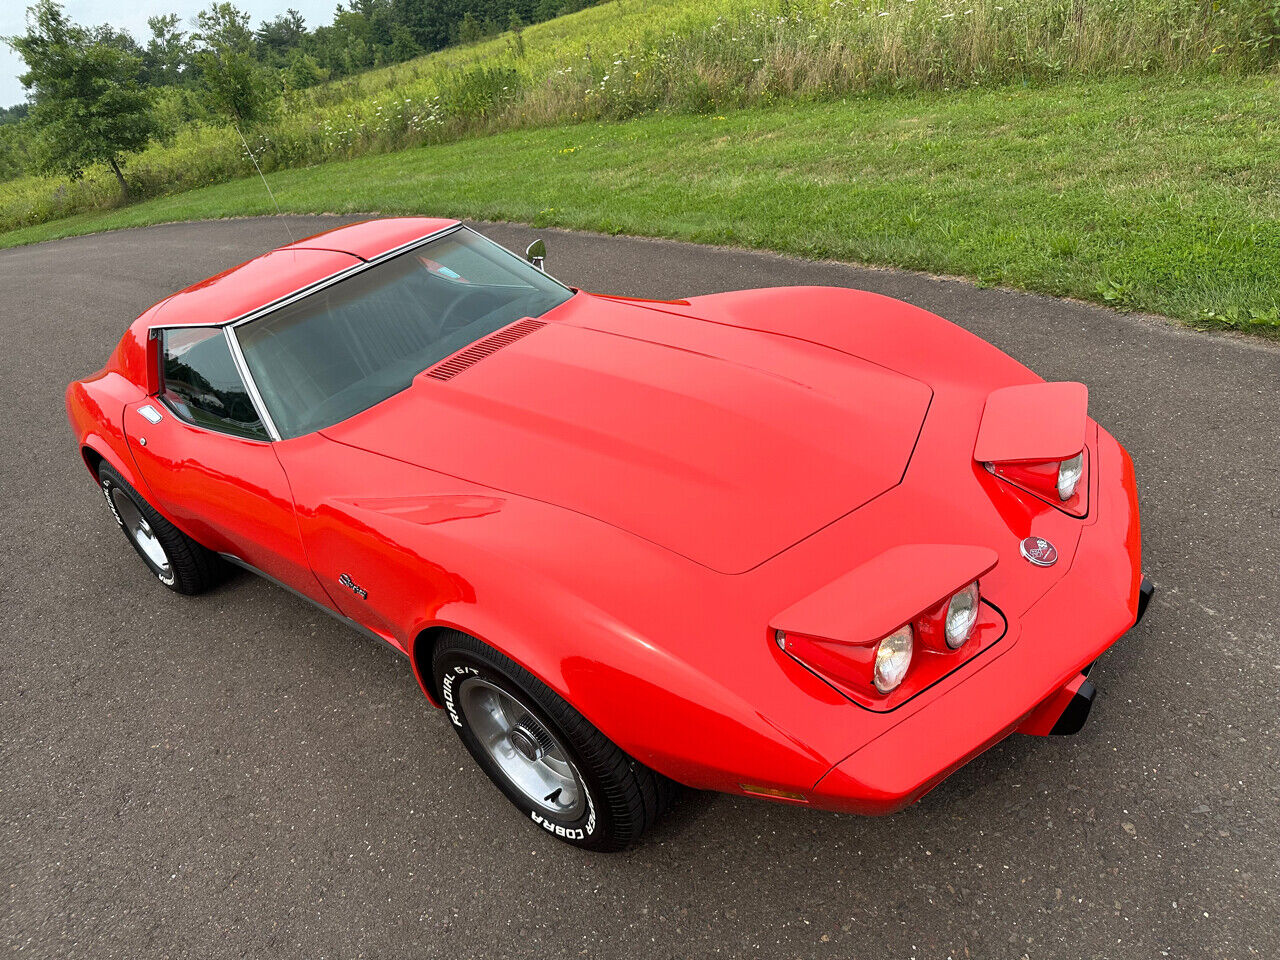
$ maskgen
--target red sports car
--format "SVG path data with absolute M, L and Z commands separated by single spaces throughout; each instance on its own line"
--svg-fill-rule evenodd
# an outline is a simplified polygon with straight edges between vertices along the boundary
M 916 800 L 958 767 L 1010 733 L 1074 733 L 1094 698 L 1089 666 L 1140 617 L 1152 590 L 1142 575 L 1134 472 L 1127 452 L 1087 414 L 1083 384 L 1046 382 L 992 346 L 929 312 L 869 292 L 817 287 L 765 289 L 659 302 L 583 293 L 543 273 L 541 240 L 522 259 L 454 221 L 408 218 L 355 223 L 275 250 L 163 300 L 135 320 L 102 371 L 69 387 L 66 404 L 81 454 L 120 526 L 159 582 L 185 595 L 209 588 L 234 564 L 269 578 L 405 654 L 427 698 L 443 710 L 478 764 L 521 811 L 552 835 L 585 848 L 618 849 L 636 838 L 666 807 L 675 783 L 839 811 L 886 814 Z

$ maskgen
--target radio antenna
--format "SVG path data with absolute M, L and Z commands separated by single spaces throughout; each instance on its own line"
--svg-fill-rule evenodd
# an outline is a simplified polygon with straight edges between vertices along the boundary
M 282 211 L 272 191 L 261 170 L 255 157 L 237 123 L 233 119 L 233 126 L 240 138 L 244 147 L 270 198 L 277 211 L 278 216 L 283 217 Z M 295 242 L 294 237 L 286 222 L 282 218 L 280 221 L 291 243 Z

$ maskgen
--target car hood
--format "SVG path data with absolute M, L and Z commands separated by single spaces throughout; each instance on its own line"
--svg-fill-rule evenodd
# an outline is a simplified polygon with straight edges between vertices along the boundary
M 629 531 L 721 573 L 743 573 L 901 482 L 932 397 L 927 384 L 816 343 L 581 293 L 539 321 L 521 321 L 518 337 L 501 332 L 417 377 L 409 388 L 355 417 L 321 432 L 329 439 L 506 492 L 558 505 Z

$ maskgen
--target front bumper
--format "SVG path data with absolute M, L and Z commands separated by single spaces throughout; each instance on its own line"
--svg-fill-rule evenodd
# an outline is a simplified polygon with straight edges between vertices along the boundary
M 1084 532 L 1070 570 L 1010 628 L 1010 634 L 991 658 L 926 704 L 839 762 L 818 781 L 806 799 L 814 807 L 865 814 L 889 814 L 919 799 L 945 777 L 1016 730 L 1034 733 L 1073 732 L 1083 723 L 1094 698 L 1084 673 L 1097 657 L 1136 624 L 1146 609 L 1154 588 L 1141 573 L 1137 501 L 1131 463 L 1125 454 L 1123 475 L 1105 491 L 1098 521 Z
M 1096 686 L 1087 678 L 1093 663 L 1086 665 L 1078 675 L 1043 701 L 1016 728 L 1018 732 L 1030 735 L 1073 735 L 1081 730 L 1088 718 L 1096 693 Z M 1141 622 L 1147 606 L 1154 592 L 1154 586 L 1148 578 L 1143 575 L 1140 586 L 1136 624 Z

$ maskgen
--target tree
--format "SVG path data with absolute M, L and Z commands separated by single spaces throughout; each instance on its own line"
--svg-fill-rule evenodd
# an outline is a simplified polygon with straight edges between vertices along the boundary
M 115 175 L 125 200 L 130 192 L 121 169 L 125 156 L 144 148 L 157 131 L 151 99 L 138 81 L 142 62 L 104 29 L 90 31 L 69 21 L 56 0 L 41 0 L 27 10 L 27 34 L 4 39 L 25 60 L 28 70 L 19 78 L 33 100 L 28 120 L 37 135 L 35 163 L 40 170 L 62 173 L 74 180 L 82 176 L 86 168 L 104 162 Z
M 510 11 L 509 28 L 513 36 L 512 47 L 517 58 L 524 58 L 526 51 L 523 36 L 523 30 L 526 24 L 520 16 L 518 11 L 514 8 Z
M 301 47 L 307 33 L 305 22 L 299 11 L 290 7 L 285 13 L 269 21 L 264 20 L 254 35 L 259 48 L 265 55 L 264 59 L 268 62 L 277 65 L 292 62 L 292 53 Z
M 551 19 L 560 15 L 564 12 L 565 0 L 538 0 L 537 6 L 535 7 L 534 16 L 536 20 L 541 21 Z
M 142 57 L 147 82 L 154 86 L 175 86 L 183 79 L 191 64 L 193 53 L 193 46 L 185 31 L 176 29 L 181 19 L 175 13 L 149 17 L 147 22 L 151 35 Z
M 344 58 L 345 71 L 350 74 L 362 71 L 373 65 L 374 61 L 374 51 L 363 37 L 357 34 L 349 37 L 346 46 Z
M 197 38 L 206 45 L 233 50 L 239 52 L 248 52 L 252 50 L 254 38 L 249 26 L 249 14 L 240 10 L 230 2 L 212 2 L 208 8 L 199 12 L 196 19 L 198 29 Z
M 201 78 L 207 104 L 213 111 L 227 116 L 235 123 L 254 123 L 268 118 L 272 111 L 275 92 L 272 76 L 254 59 L 254 37 L 249 28 L 249 16 L 229 2 L 216 2 L 197 15 L 198 32 L 193 37 L 201 46 L 194 59 Z
M 285 87 L 288 92 L 294 92 L 311 87 L 327 79 L 327 72 L 321 68 L 315 59 L 308 54 L 299 49 L 295 49 L 290 55 L 290 60 L 284 71 L 283 76 Z
M 336 10 L 332 27 L 334 37 L 340 48 L 344 72 L 356 72 L 372 66 L 374 61 L 374 46 L 370 21 L 356 9 L 345 9 L 340 6 Z
M 115 47 L 128 56 L 138 59 L 140 64 L 143 54 L 143 50 L 128 32 L 119 30 L 108 24 L 103 24 L 87 31 L 90 43 L 103 44 Z
M 450 42 L 453 14 L 446 4 L 427 0 L 392 0 L 393 11 L 397 22 L 405 25 L 418 45 L 427 52 L 442 48 Z
M 351 0 L 350 8 L 368 23 L 368 39 L 371 45 L 380 48 L 389 48 L 393 41 L 393 30 L 397 20 L 390 0 Z
M 484 38 L 484 28 L 472 12 L 467 10 L 458 26 L 458 43 L 465 45 L 475 43 Z
M 422 50 L 407 27 L 398 23 L 392 29 L 392 40 L 389 50 L 389 57 L 394 62 L 402 62 L 413 58 L 421 54 Z
M 27 170 L 32 163 L 28 147 L 28 139 L 25 135 L 25 130 L 15 121 L 0 122 L 0 180 L 7 180 L 17 177 Z M 8 111 L 0 110 L 1 115 Z

